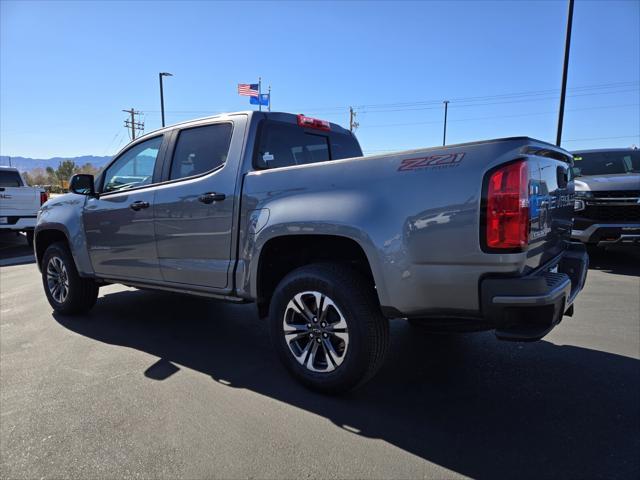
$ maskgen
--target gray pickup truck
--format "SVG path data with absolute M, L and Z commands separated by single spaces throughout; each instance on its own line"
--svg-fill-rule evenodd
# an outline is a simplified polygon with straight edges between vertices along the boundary
M 604 247 L 616 245 L 640 245 L 640 150 L 628 148 L 577 151 L 573 153 L 574 159 L 573 171 L 575 178 L 575 216 L 572 237 L 583 242 L 589 247 Z
M 243 111 L 187 122 L 152 132 L 130 143 L 98 176 L 76 175 L 70 181 L 71 193 L 48 201 L 40 210 L 35 235 L 35 251 L 46 295 L 53 309 L 62 314 L 85 312 L 95 305 L 99 287 L 109 283 L 213 297 L 233 302 L 255 302 L 260 317 L 268 317 L 272 343 L 287 369 L 307 386 L 325 392 L 345 391 L 366 382 L 380 368 L 388 345 L 388 319 L 407 319 L 455 330 L 494 330 L 501 340 L 539 340 L 574 309 L 572 305 L 585 280 L 588 260 L 583 244 L 570 242 L 574 201 L 570 153 L 526 136 L 364 157 L 354 134 L 332 123 L 300 115 Z

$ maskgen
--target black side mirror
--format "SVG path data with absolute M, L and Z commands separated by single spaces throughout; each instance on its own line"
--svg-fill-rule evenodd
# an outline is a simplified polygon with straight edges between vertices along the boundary
M 71 177 L 69 185 L 69 190 L 74 193 L 83 195 L 92 196 L 96 196 L 95 188 L 94 179 L 93 175 L 89 174 L 76 174 Z

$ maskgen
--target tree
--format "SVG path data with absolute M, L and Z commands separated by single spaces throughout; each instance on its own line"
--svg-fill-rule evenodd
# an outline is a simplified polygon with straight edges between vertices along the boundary
M 26 172 L 22 172 L 22 175 L 27 184 L 27 185 L 32 186 L 36 185 L 33 179 L 30 174 L 31 173 L 24 171 Z
M 51 183 L 49 177 L 47 173 L 44 169 L 40 168 L 35 168 L 28 172 L 24 172 L 25 179 L 30 186 L 38 185 L 43 186 L 41 185 L 46 185 Z
M 54 192 L 64 191 L 67 187 L 67 183 L 72 176 L 77 173 L 83 173 L 92 175 L 95 177 L 101 170 L 88 162 L 80 166 L 71 160 L 63 160 L 55 169 L 49 166 L 45 169 L 37 168 L 27 172 L 23 172 L 24 178 L 29 185 L 48 185 L 52 186 Z
M 78 173 L 90 174 L 94 176 L 94 177 L 98 174 L 100 170 L 90 163 L 86 163 L 80 167 L 79 168 L 77 172 Z
M 78 172 L 79 168 L 72 160 L 63 160 L 59 165 L 55 173 L 58 179 L 60 184 L 69 180 L 74 174 Z
M 46 169 L 46 173 L 48 177 L 48 183 L 52 185 L 59 186 L 59 182 L 57 178 L 56 173 L 53 167 L 47 166 Z

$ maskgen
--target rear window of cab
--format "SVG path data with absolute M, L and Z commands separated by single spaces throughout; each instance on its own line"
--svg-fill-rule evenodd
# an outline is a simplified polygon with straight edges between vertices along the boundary
M 262 122 L 259 131 L 259 138 L 255 155 L 254 166 L 259 169 L 267 169 L 321 162 L 346 158 L 362 156 L 362 152 L 356 139 L 351 135 L 343 133 L 301 127 L 294 124 L 266 120 Z

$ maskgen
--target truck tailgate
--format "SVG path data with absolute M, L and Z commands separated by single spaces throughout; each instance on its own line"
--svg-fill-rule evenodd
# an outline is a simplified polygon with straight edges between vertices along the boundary
M 548 156 L 535 155 L 528 159 L 529 167 L 529 203 L 530 221 L 529 248 L 527 254 L 527 267 L 537 268 L 560 254 L 570 239 L 573 215 L 573 201 L 574 187 L 570 172 L 570 157 L 565 158 L 559 155 L 555 158 Z
M 12 216 L 35 215 L 40 207 L 40 192 L 38 189 L 29 187 L 1 187 L 0 196 L 0 216 Z

